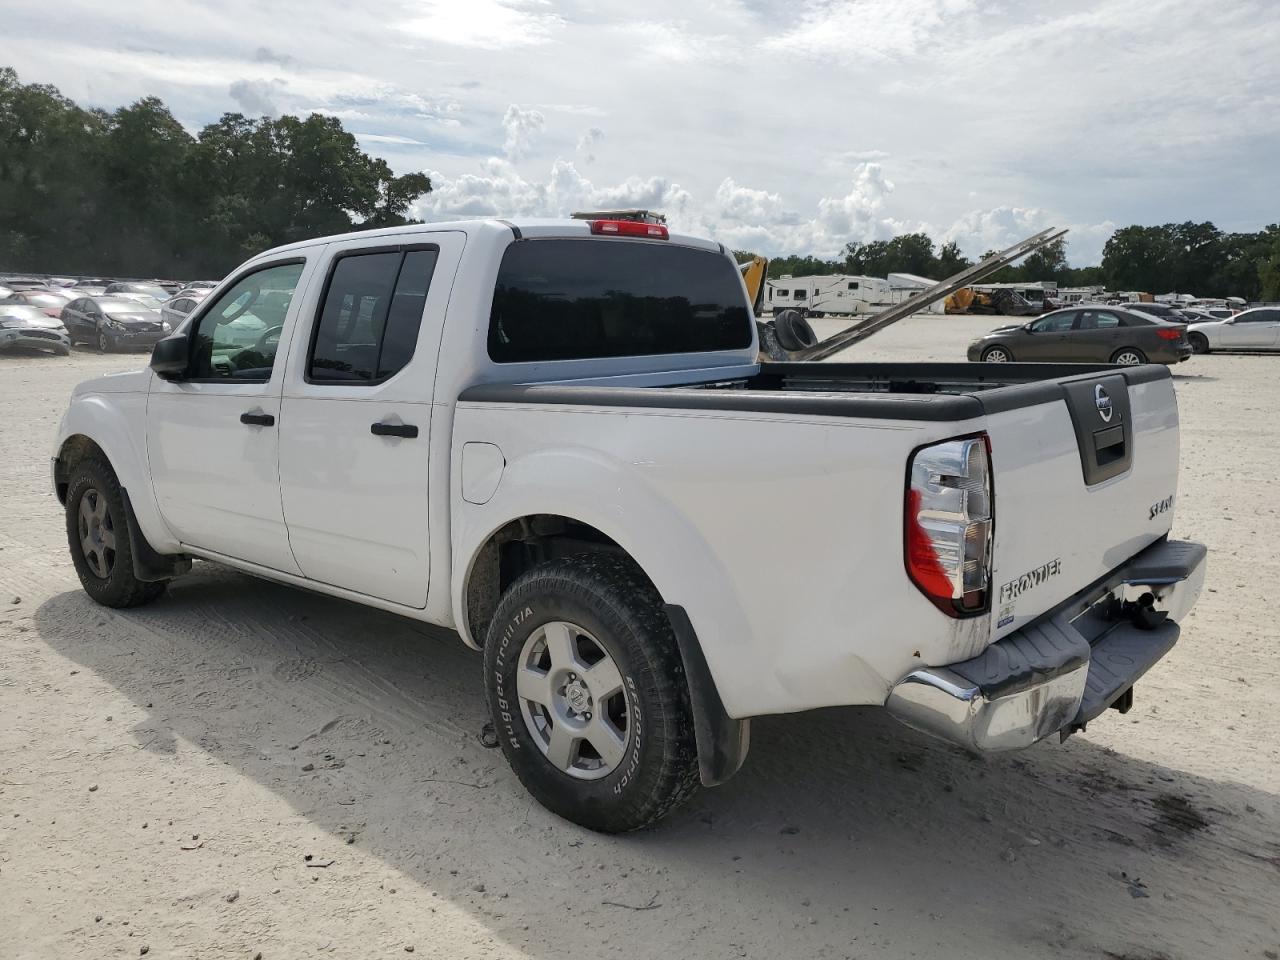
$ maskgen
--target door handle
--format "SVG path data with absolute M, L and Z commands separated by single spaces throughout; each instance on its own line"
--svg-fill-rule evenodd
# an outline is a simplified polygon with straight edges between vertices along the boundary
M 240 422 L 247 425 L 262 426 L 266 427 L 275 425 L 275 418 L 272 414 L 245 412 L 240 415 Z
M 376 436 L 392 436 L 411 439 L 418 437 L 419 431 L 417 425 L 405 424 L 397 424 L 377 422 L 371 425 L 371 433 Z

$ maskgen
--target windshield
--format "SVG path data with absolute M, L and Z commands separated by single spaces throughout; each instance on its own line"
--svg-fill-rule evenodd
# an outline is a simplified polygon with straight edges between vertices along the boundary
M 609 239 L 535 239 L 514 242 L 505 252 L 497 279 L 488 335 L 488 353 L 498 363 L 563 360 L 736 350 L 750 346 L 754 330 L 740 276 L 731 261 L 719 254 L 673 244 Z
M 155 312 L 149 306 L 136 300 L 128 299 L 102 299 L 95 302 L 104 313 L 112 315 L 124 315 L 131 314 L 141 316 L 148 316 Z

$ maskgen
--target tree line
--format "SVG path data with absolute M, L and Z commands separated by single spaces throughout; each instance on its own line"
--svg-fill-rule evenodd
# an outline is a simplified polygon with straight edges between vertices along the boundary
M 158 98 L 148 97 L 113 111 L 81 108 L 50 85 L 22 84 L 14 69 L 0 67 L 0 270 L 191 278 L 220 276 L 250 255 L 272 246 L 353 229 L 402 224 L 412 202 L 433 188 L 424 172 L 395 176 L 384 160 L 366 155 L 338 119 L 319 115 L 252 118 L 229 112 L 191 136 Z M 992 282 L 1055 280 L 1062 286 L 1106 285 L 1109 289 L 1188 292 L 1201 296 L 1280 300 L 1280 223 L 1255 233 L 1223 233 L 1210 222 L 1120 228 L 1107 242 L 1100 266 L 1069 267 L 1061 240 L 994 274 Z M 773 259 L 770 276 L 845 273 L 883 277 L 896 271 L 942 279 L 971 264 L 953 241 L 937 247 L 925 233 L 909 233 L 886 240 L 847 243 L 843 256 L 832 260 L 796 255 Z
M 1065 238 L 1059 239 L 987 278 L 987 282 L 1024 282 L 1052 280 L 1062 287 L 1105 286 L 1110 290 L 1189 293 L 1203 297 L 1239 296 L 1247 300 L 1280 300 L 1280 224 L 1273 224 L 1256 233 L 1225 233 L 1209 222 L 1127 227 L 1117 230 L 1105 245 L 1101 266 L 1072 267 L 1067 263 Z M 796 255 L 772 259 L 769 269 L 770 277 L 838 274 L 843 273 L 885 278 L 889 273 L 909 273 L 941 280 L 972 265 L 952 241 L 936 249 L 933 240 L 925 233 L 909 233 L 888 240 L 846 244 L 843 258 L 827 259 Z
M 251 118 L 230 112 L 191 136 L 158 98 L 148 97 L 113 111 L 81 108 L 49 85 L 22 84 L 13 68 L 0 68 L 0 270 L 216 279 L 253 254 L 272 246 L 348 230 L 402 224 L 410 204 L 432 188 L 425 173 L 395 176 L 385 161 L 366 155 L 338 119 L 319 115 Z

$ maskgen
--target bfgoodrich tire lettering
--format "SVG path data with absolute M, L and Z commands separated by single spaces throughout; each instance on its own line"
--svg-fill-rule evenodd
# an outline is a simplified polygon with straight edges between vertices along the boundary
M 109 464 L 96 457 L 87 457 L 76 466 L 69 482 L 66 498 L 66 524 L 70 553 L 83 589 L 98 603 L 115 608 L 135 607 L 150 602 L 164 592 L 167 582 L 139 581 L 134 574 L 127 516 L 119 482 Z
M 608 554 L 586 554 L 543 564 L 521 575 L 505 592 L 487 632 L 485 644 L 485 679 L 491 713 L 502 750 L 523 785 L 540 803 L 557 814 L 590 829 L 612 833 L 637 829 L 657 821 L 690 795 L 698 786 L 698 763 L 687 685 L 676 642 L 655 588 L 628 559 Z M 548 625 L 579 625 L 584 636 L 605 652 L 617 668 L 625 696 L 625 747 L 607 774 L 588 777 L 555 765 L 526 716 L 527 699 L 520 695 L 518 674 L 533 638 Z

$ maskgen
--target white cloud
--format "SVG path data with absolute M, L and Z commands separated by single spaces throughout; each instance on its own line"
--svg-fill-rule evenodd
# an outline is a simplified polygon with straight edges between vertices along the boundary
M 276 104 L 277 97 L 288 87 L 285 81 L 273 78 L 269 80 L 239 80 L 232 83 L 227 93 L 239 104 L 246 115 L 253 117 L 266 116 L 276 118 L 280 112 Z
M 399 29 L 419 39 L 435 43 L 494 50 L 536 46 L 548 42 L 564 21 L 559 15 L 546 11 L 547 2 L 510 0 L 468 0 L 464 3 L 453 0 L 434 0 L 415 8 L 418 14 L 397 25 Z
M 502 121 L 506 135 L 504 149 L 509 159 L 518 160 L 525 156 L 542 131 L 545 124 L 545 116 L 536 109 L 523 109 L 513 104 L 508 106 Z
M 585 163 L 593 163 L 596 159 L 594 151 L 595 147 L 604 137 L 604 131 L 598 127 L 591 127 L 580 135 L 577 144 L 577 153 L 582 156 Z

